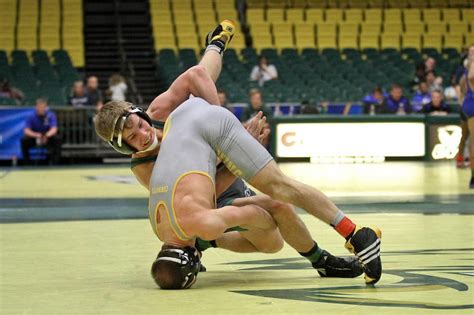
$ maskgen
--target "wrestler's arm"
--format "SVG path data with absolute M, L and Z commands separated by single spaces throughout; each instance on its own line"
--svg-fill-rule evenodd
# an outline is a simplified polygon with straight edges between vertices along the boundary
M 216 87 L 210 75 L 204 66 L 199 65 L 192 67 L 179 76 L 171 85 L 169 89 L 155 98 L 150 105 L 147 112 L 152 119 L 164 121 L 174 109 L 189 98 L 190 94 L 204 99 L 211 104 L 219 104 L 219 101 Z
M 190 94 L 201 97 L 212 104 L 219 104 L 217 92 L 215 85 L 205 67 L 197 65 L 189 69 L 178 77 L 172 84 L 168 90 L 155 98 L 148 108 L 147 112 L 152 119 L 164 121 L 177 106 L 189 98 Z M 132 170 L 140 183 L 148 189 L 148 185 L 153 167 L 153 160 L 149 162 L 134 166 Z M 158 150 L 141 153 L 132 155 L 133 159 L 156 155 Z
M 245 228 L 247 227 L 267 230 L 276 228 L 276 223 L 268 212 L 256 205 L 247 205 L 242 207 L 228 206 L 221 208 L 208 211 L 201 211 L 193 217 L 188 220 L 189 230 L 192 234 L 206 240 L 215 240 L 224 234 L 227 229 L 238 226 Z
M 139 165 L 134 166 L 133 165 L 131 169 L 133 173 L 137 179 L 140 184 L 148 190 L 149 190 L 149 184 L 151 176 L 151 174 L 153 170 L 155 162 L 154 161 L 150 161 L 150 162 L 143 163 Z

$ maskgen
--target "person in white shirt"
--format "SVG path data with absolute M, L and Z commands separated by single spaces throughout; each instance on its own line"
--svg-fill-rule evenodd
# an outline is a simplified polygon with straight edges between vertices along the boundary
M 267 58 L 263 55 L 259 57 L 259 63 L 253 67 L 252 71 L 250 75 L 250 79 L 253 81 L 258 81 L 259 86 L 263 86 L 264 82 L 271 80 L 279 79 L 278 78 L 278 73 L 276 68 L 273 64 L 269 64 Z
M 125 80 L 122 76 L 118 74 L 113 74 L 109 79 L 109 87 L 111 94 L 111 100 L 114 101 L 124 101 L 126 100 L 125 93 L 126 93 L 128 88 L 125 82 Z

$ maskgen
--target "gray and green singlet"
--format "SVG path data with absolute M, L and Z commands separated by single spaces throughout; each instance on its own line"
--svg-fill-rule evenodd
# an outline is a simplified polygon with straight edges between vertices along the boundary
M 191 98 L 174 110 L 168 118 L 165 124 L 163 138 L 158 156 L 151 175 L 150 184 L 149 217 L 153 228 L 156 234 L 156 212 L 159 204 L 163 204 L 166 209 L 173 229 L 177 237 L 183 240 L 191 239 L 180 226 L 176 218 L 172 201 L 175 188 L 181 178 L 188 174 L 202 174 L 207 176 L 215 183 L 217 156 L 221 159 L 228 169 L 236 176 L 248 181 L 273 159 L 264 147 L 245 130 L 238 119 L 230 111 L 218 106 L 213 106 L 201 98 Z

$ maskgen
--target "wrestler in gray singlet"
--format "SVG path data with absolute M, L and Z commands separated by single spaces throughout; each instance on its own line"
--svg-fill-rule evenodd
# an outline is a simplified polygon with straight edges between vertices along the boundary
M 221 159 L 233 174 L 244 179 L 249 180 L 273 159 L 265 148 L 246 131 L 236 117 L 230 112 L 222 107 L 212 106 L 202 98 L 192 98 L 182 104 L 172 112 L 165 124 L 163 138 L 158 156 L 150 180 L 150 192 L 149 209 L 150 221 L 156 234 L 156 208 L 161 202 L 165 206 L 168 212 L 172 228 L 178 237 L 183 240 L 190 239 L 179 226 L 173 210 L 172 197 L 176 185 L 183 176 L 192 173 L 196 173 L 209 176 L 211 180 L 215 183 L 216 165 L 217 156 Z

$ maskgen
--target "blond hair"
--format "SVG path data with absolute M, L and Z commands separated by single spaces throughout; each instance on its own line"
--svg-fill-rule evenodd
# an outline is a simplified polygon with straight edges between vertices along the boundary
M 128 102 L 122 101 L 110 101 L 102 107 L 94 118 L 95 132 L 96 130 L 97 135 L 107 142 L 111 140 L 112 132 L 115 138 L 116 136 L 117 138 L 119 130 L 116 127 L 117 119 L 128 112 L 133 104 Z M 127 121 L 124 128 L 130 128 L 131 121 Z

